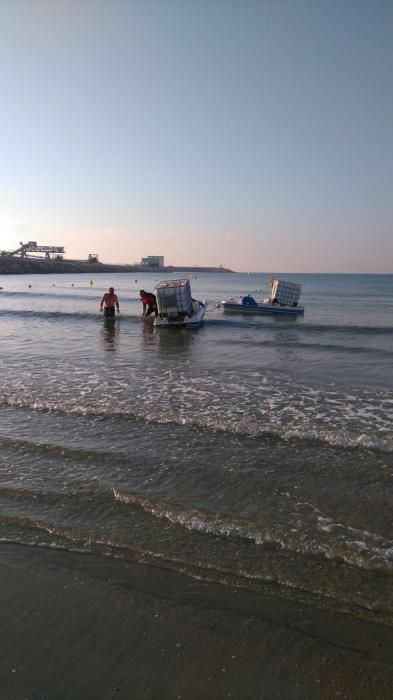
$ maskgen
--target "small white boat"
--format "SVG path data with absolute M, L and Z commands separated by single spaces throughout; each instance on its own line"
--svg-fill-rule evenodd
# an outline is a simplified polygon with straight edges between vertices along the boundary
M 274 279 L 269 280 L 272 291 L 270 297 L 263 300 L 259 301 L 249 294 L 236 299 L 224 300 L 220 303 L 224 312 L 239 313 L 251 315 L 304 315 L 304 308 L 298 304 L 301 290 L 301 285 Z
M 254 314 L 287 315 L 300 315 L 304 314 L 304 308 L 300 306 L 295 308 L 283 305 L 280 306 L 275 304 L 269 299 L 264 300 L 261 302 L 257 302 L 254 298 L 248 295 L 235 300 L 223 300 L 221 304 L 224 312 L 234 312 L 251 315 Z
M 202 325 L 207 306 L 205 301 L 199 301 L 192 298 L 191 293 L 190 283 L 188 279 L 182 279 L 178 280 L 171 280 L 160 282 L 155 289 L 157 301 L 158 314 L 153 325 L 159 328 L 168 327 L 177 327 L 196 328 Z

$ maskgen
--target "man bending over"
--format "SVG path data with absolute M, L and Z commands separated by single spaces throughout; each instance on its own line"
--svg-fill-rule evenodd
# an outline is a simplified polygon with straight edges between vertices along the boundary
M 143 305 L 143 309 L 142 316 L 148 317 L 153 311 L 157 318 L 158 312 L 157 303 L 155 295 L 144 290 L 140 290 L 140 297 Z

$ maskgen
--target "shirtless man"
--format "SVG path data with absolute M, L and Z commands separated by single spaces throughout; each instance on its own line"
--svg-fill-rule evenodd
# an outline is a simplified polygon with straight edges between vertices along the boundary
M 114 288 L 110 287 L 108 292 L 104 293 L 104 294 L 101 300 L 100 307 L 100 311 L 104 311 L 104 318 L 113 318 L 115 315 L 115 306 L 119 314 L 119 304 L 117 295 L 114 292 Z

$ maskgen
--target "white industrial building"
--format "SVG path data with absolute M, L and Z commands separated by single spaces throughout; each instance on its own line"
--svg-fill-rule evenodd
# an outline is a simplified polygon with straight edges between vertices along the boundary
M 160 268 L 164 267 L 164 256 L 147 256 L 147 257 L 141 259 L 141 265 L 147 267 L 156 267 Z

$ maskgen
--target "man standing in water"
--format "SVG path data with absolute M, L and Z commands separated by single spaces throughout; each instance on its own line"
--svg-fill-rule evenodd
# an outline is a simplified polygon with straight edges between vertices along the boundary
M 156 318 L 158 314 L 157 301 L 155 295 L 144 290 L 140 290 L 140 297 L 143 305 L 143 309 L 142 316 L 146 317 L 150 315 L 154 311 Z
M 101 300 L 100 307 L 100 311 L 104 311 L 104 318 L 111 318 L 115 317 L 115 306 L 119 314 L 119 304 L 117 295 L 114 292 L 114 288 L 110 287 L 108 292 L 104 293 L 104 294 Z

